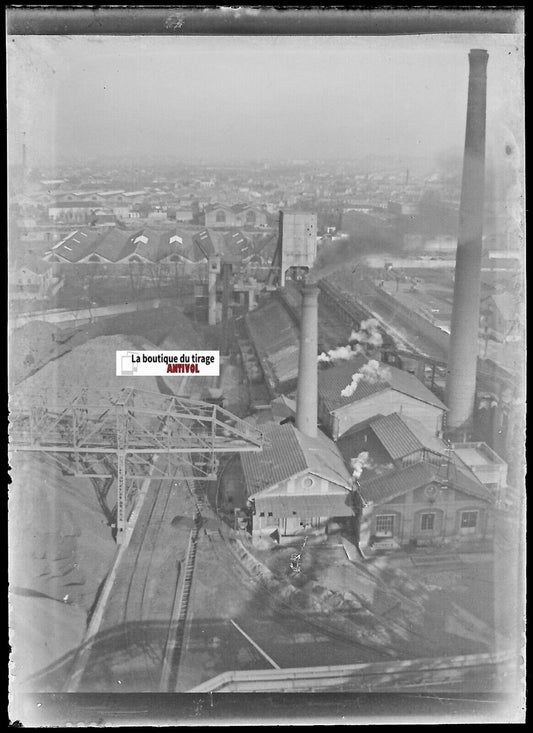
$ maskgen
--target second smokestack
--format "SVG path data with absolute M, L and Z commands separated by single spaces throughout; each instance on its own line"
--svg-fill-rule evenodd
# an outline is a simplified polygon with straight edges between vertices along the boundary
M 302 309 L 300 331 L 300 341 L 297 398 L 296 427 L 305 434 L 311 437 L 317 437 L 317 400 L 318 378 L 317 374 L 318 366 L 317 356 L 318 352 L 318 298 L 319 290 L 316 285 L 304 285 L 303 290 Z
M 473 415 L 476 381 L 479 328 L 480 287 L 484 198 L 486 103 L 486 73 L 488 54 L 485 50 L 475 49 L 469 52 L 470 67 L 465 142 L 454 291 L 446 390 L 446 399 L 449 409 L 447 426 L 451 431 L 469 427 Z

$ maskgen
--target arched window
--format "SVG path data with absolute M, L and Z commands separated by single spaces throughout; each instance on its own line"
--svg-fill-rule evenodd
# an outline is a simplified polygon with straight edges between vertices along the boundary
M 216 214 L 216 222 L 225 223 L 226 221 L 226 213 L 222 210 L 218 210 Z
M 256 220 L 256 212 L 253 210 L 248 210 L 246 214 L 246 222 L 250 224 L 255 224 Z
M 141 259 L 138 256 L 134 255 L 130 257 L 129 262 L 132 263 L 141 263 Z

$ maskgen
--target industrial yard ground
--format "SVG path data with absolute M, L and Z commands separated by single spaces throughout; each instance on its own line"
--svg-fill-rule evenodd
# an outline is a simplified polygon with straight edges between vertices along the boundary
M 260 549 L 216 514 L 231 521 L 231 508 L 240 505 L 242 496 L 225 494 L 223 484 L 203 506 L 184 642 L 173 689 L 184 692 L 226 670 L 345 664 L 492 651 L 494 643 L 492 555 L 488 552 L 443 551 L 373 557 L 366 562 L 348 560 L 341 534 L 310 542 L 298 578 L 289 573 L 289 554 L 301 546 L 302 537 L 289 545 Z M 12 578 L 13 674 L 30 689 L 57 691 L 65 686 L 78 661 L 76 651 L 83 638 L 100 586 L 112 565 L 116 549 L 88 479 L 65 478 L 48 458 L 15 465 L 10 515 L 27 519 L 11 528 L 18 566 Z M 184 486 L 172 486 L 165 501 L 163 483 L 154 482 L 147 496 L 116 585 L 136 600 L 138 614 L 125 608 L 123 594 L 111 594 L 98 638 L 78 679 L 78 691 L 144 691 L 157 689 L 168 629 L 193 514 L 191 494 Z M 13 335 L 19 355 L 25 340 L 35 362 L 11 370 L 17 394 L 52 396 L 82 388 L 123 387 L 126 381 L 114 377 L 114 349 L 155 345 L 168 348 L 217 348 L 218 330 L 192 323 L 176 308 L 111 318 L 71 332 L 63 344 L 60 329 L 35 327 Z M 245 415 L 247 402 L 238 361 L 229 361 L 221 381 L 228 409 Z M 161 500 L 165 505 L 148 537 L 146 533 L 151 510 Z M 174 377 L 170 385 L 177 393 L 188 394 L 187 378 Z M 138 573 L 141 548 L 150 557 Z M 83 367 L 89 357 L 98 368 Z M 35 629 L 31 638 L 23 632 L 28 626 Z M 158 389 L 153 379 L 147 389 Z

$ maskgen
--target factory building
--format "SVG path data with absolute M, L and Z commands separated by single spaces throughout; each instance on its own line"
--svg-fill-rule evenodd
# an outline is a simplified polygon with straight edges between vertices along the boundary
M 443 426 L 443 417 L 447 407 L 412 374 L 391 366 L 379 367 L 372 379 L 362 378 L 359 382 L 351 395 L 342 395 L 351 382 L 354 374 L 361 373 L 362 368 L 370 362 L 365 356 L 360 355 L 349 360 L 321 368 L 318 375 L 318 410 L 319 420 L 328 435 L 336 441 L 352 427 L 378 415 L 386 415 L 396 412 L 419 421 L 433 435 L 441 434 Z
M 28 257 L 21 257 L 15 263 L 14 267 L 15 271 L 14 276 L 10 278 L 10 297 L 18 299 L 41 297 L 45 297 L 50 288 L 57 280 L 54 276 L 53 264 L 38 260 L 34 260 Z
M 361 547 L 392 549 L 407 545 L 442 544 L 492 539 L 494 531 L 493 501 L 490 490 L 483 486 L 471 473 L 444 462 L 441 466 L 424 459 L 400 469 L 396 469 L 360 482 L 360 492 L 366 504 L 363 514 L 363 527 L 361 533 Z
M 255 506 L 252 532 L 253 536 L 270 535 L 278 530 L 280 538 L 302 534 L 326 532 L 328 520 L 338 517 L 353 516 L 353 510 L 350 475 L 337 448 L 327 437 L 320 433 L 313 438 L 304 434 L 290 422 L 282 425 L 272 422 L 261 426 L 264 440 L 262 452 L 241 454 L 241 462 L 247 495 Z
M 266 227 L 268 223 L 267 214 L 261 207 L 247 204 L 237 204 L 230 206 L 219 204 L 206 205 L 204 210 L 205 218 L 205 226 L 214 228 L 221 227 Z
M 394 412 L 387 415 L 376 415 L 346 431 L 337 441 L 338 447 L 346 461 L 362 452 L 368 452 L 368 464 L 382 466 L 381 470 L 399 468 L 424 460 L 440 464 L 448 449 L 447 444 L 424 427 L 422 423 L 403 414 Z M 363 477 L 367 468 L 363 469 Z

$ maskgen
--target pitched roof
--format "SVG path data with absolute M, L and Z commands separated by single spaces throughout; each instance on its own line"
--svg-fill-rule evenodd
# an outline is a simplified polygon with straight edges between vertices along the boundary
M 117 262 L 135 252 L 136 247 L 133 240 L 136 235 L 132 235 L 128 232 L 114 228 L 107 232 L 95 250 L 95 254 L 99 255 L 112 262 Z
M 110 229 L 115 227 L 93 228 L 87 227 L 73 232 L 51 248 L 50 252 L 72 263 L 78 262 L 82 259 L 93 253 L 97 248 L 99 244 Z
M 296 414 L 296 401 L 287 397 L 284 395 L 280 395 L 271 401 L 271 406 L 273 414 L 277 417 L 294 417 Z
M 294 513 L 300 517 L 309 517 L 326 516 L 330 517 L 353 516 L 353 508 L 351 492 L 347 490 L 339 490 L 321 494 L 298 495 L 294 494 L 283 495 L 277 494 L 272 496 L 266 495 L 257 498 L 257 510 L 262 511 L 271 511 L 275 515 L 290 515 Z
M 361 492 L 364 498 L 375 503 L 383 503 L 414 489 L 420 488 L 434 481 L 445 483 L 445 479 L 441 466 L 425 461 L 421 461 L 405 468 L 389 472 L 360 482 Z M 459 490 L 488 502 L 492 501 L 490 493 L 473 475 L 469 476 L 464 472 L 453 465 L 447 480 L 452 488 Z
M 402 420 L 410 430 L 423 445 L 423 447 L 436 453 L 446 454 L 447 447 L 443 440 L 442 440 L 432 433 L 419 421 L 404 414 L 400 416 Z
M 373 394 L 390 389 L 391 385 L 385 381 L 379 381 L 373 384 L 363 380 L 360 381 L 354 393 L 349 397 L 345 397 L 340 394 L 351 381 L 352 377 L 368 360 L 365 356 L 356 356 L 352 360 L 319 369 L 318 376 L 318 391 L 319 397 L 329 412 L 358 400 L 363 399 Z
M 242 453 L 241 460 L 248 495 L 253 495 L 305 471 L 310 471 L 336 484 L 346 488 L 351 488 L 351 479 L 340 454 L 334 443 L 320 432 L 315 439 L 301 433 L 292 423 L 280 424 L 272 422 L 263 425 L 263 450 L 259 453 Z
M 420 441 L 412 432 L 403 421 L 399 414 L 394 413 L 379 418 L 370 423 L 369 427 L 390 456 L 394 460 L 402 458 L 423 449 L 423 445 Z
M 63 201 L 59 200 L 49 204 L 49 208 L 96 208 L 99 202 L 100 201 L 76 200 L 75 201 L 67 200 Z
M 291 318 L 286 310 L 278 300 L 272 299 L 245 315 L 245 319 L 248 329 L 260 357 L 268 362 L 277 380 L 281 383 L 297 378 L 298 368 L 299 334 Z
M 49 270 L 52 265 L 47 261 L 34 257 L 24 255 L 21 257 L 16 259 L 15 264 L 15 269 L 20 270 L 25 269 L 35 274 L 41 275 Z
M 351 383 L 352 375 L 359 371 L 370 360 L 365 356 L 359 355 L 347 361 L 339 362 L 334 365 L 319 369 L 318 378 L 318 388 L 319 396 L 329 412 L 377 393 L 392 389 L 445 410 L 445 405 L 426 387 L 414 375 L 389 365 L 382 365 L 387 371 L 387 378 L 371 383 L 363 379 L 359 382 L 355 391 L 351 396 L 342 396 L 341 392 Z
M 207 213 L 220 209 L 225 209 L 223 210 L 227 211 L 231 210 L 231 207 L 227 205 L 219 203 L 214 203 L 212 204 L 207 204 L 204 208 L 204 212 Z
M 488 297 L 492 300 L 505 320 L 511 320 L 516 313 L 517 309 L 517 304 L 515 299 L 508 293 L 497 293 Z
M 242 259 L 248 257 L 252 251 L 249 240 L 244 235 L 241 231 L 238 230 L 234 232 L 224 234 L 224 248 L 223 253 L 227 255 L 234 255 Z
M 134 251 L 139 255 L 155 263 L 174 254 L 185 254 L 191 249 L 191 241 L 190 234 L 181 231 L 175 228 L 168 230 L 163 230 L 147 227 L 136 233 L 132 238 L 134 246 Z
M 193 247 L 191 251 L 191 258 L 195 261 L 199 261 L 203 259 L 207 259 L 218 251 L 217 246 L 220 240 L 219 238 L 219 234 L 210 229 L 204 228 L 192 236 L 193 243 Z

